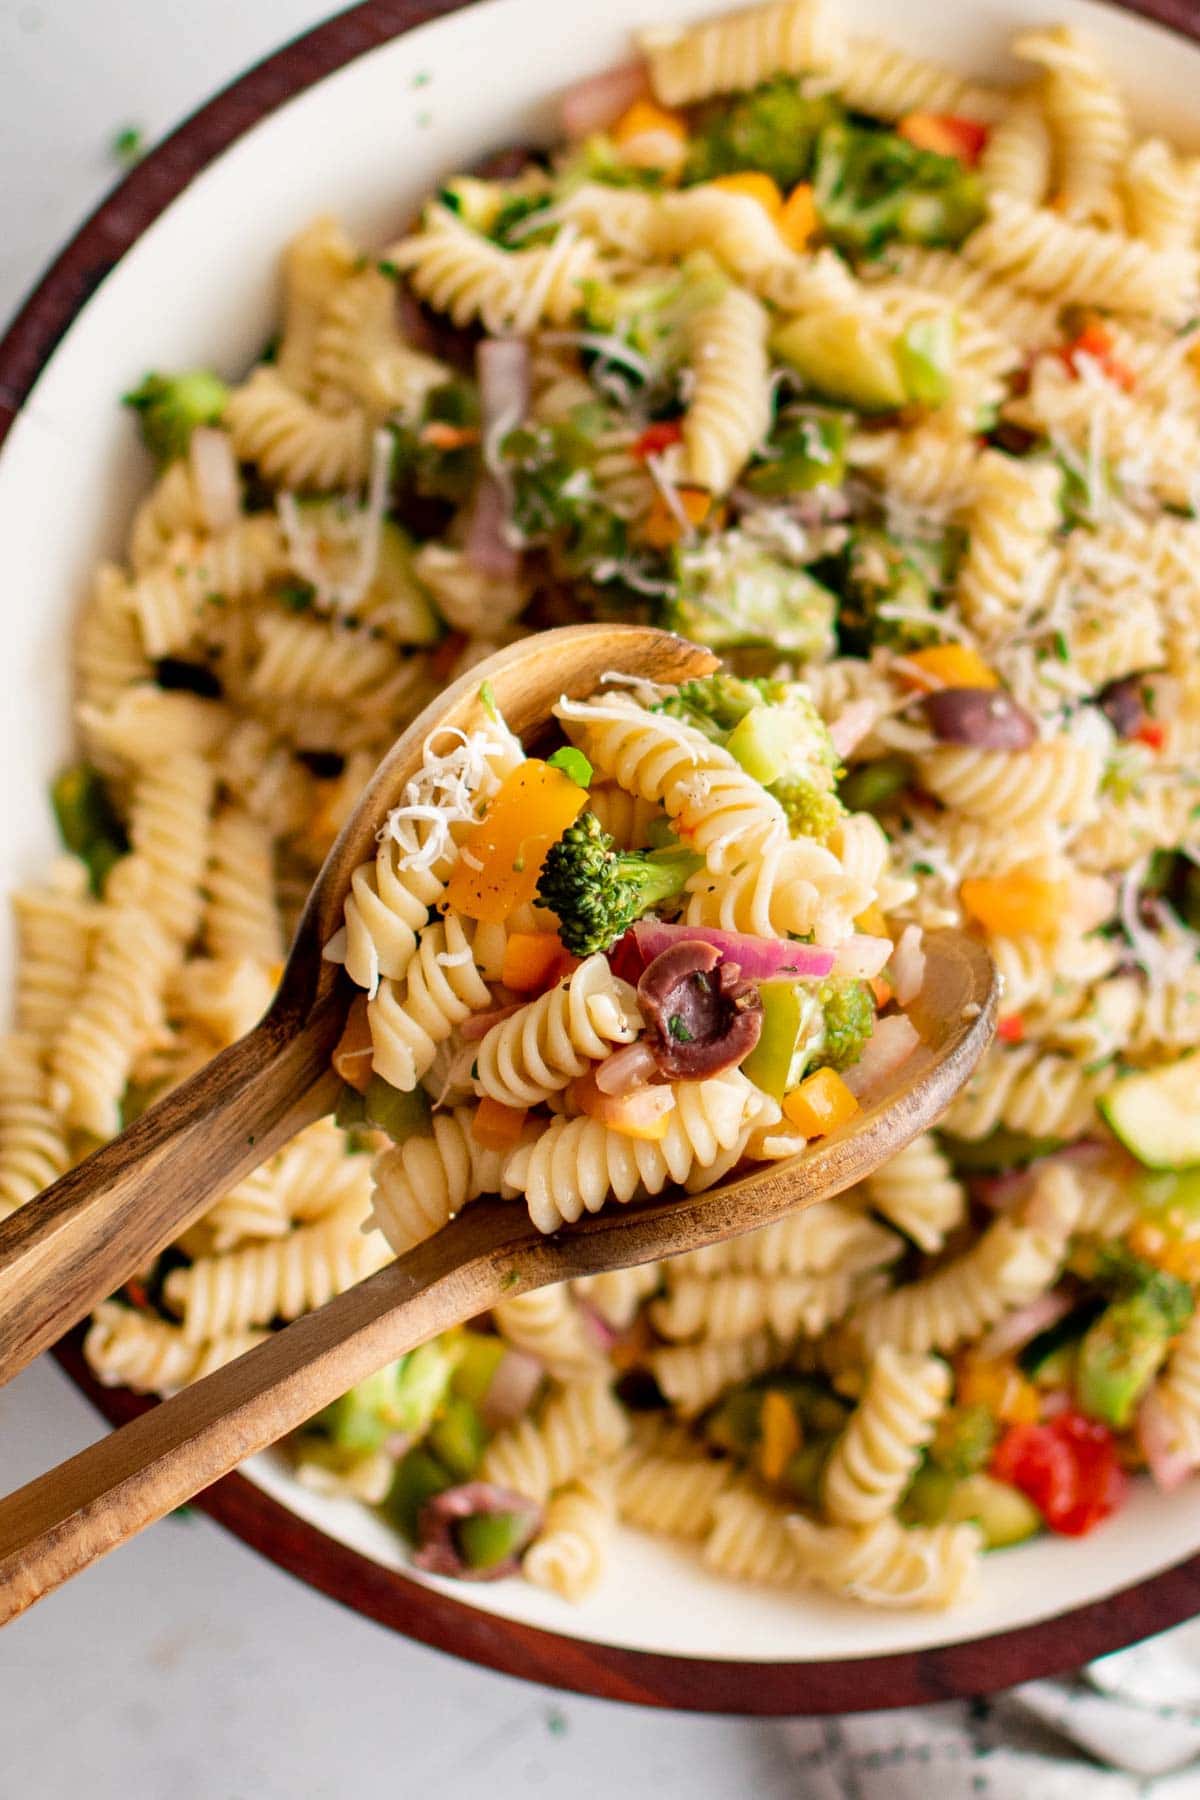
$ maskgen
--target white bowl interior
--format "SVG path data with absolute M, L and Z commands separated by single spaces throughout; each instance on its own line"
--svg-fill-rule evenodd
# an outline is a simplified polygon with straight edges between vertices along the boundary
M 572 8 L 566 33 L 562 0 L 492 0 L 379 48 L 295 100 L 244 137 L 186 190 L 106 279 L 57 349 L 0 453 L 0 541 L 6 548 L 0 762 L 7 769 L 2 838 L 5 868 L 14 883 L 37 874 L 55 850 L 46 783 L 69 746 L 69 646 L 72 623 L 96 558 L 115 551 L 148 468 L 116 399 L 148 369 L 211 363 L 230 375 L 243 370 L 274 326 L 275 249 L 317 211 L 337 211 L 368 241 L 384 241 L 438 177 L 511 140 L 554 133 L 553 95 L 569 81 L 627 57 L 630 28 L 694 15 L 697 0 L 597 0 Z M 1038 1541 L 987 1559 L 982 1599 L 954 1615 L 891 1614 L 815 1597 L 740 1588 L 708 1576 L 689 1552 L 627 1532 L 603 1592 L 579 1610 L 519 1582 L 451 1591 L 488 1612 L 606 1642 L 687 1656 L 806 1661 L 902 1652 L 1033 1623 L 1147 1577 L 1200 1548 L 1200 1506 L 1192 1489 L 1167 1497 L 1142 1486 L 1120 1517 L 1083 1542 Z M 1015 76 L 1005 45 L 1020 25 L 1065 20 L 1090 30 L 1107 45 L 1143 122 L 1193 148 L 1200 142 L 1194 103 L 1200 50 L 1155 27 L 1087 0 L 984 0 L 954 8 L 929 0 L 853 0 L 853 24 L 985 75 Z M 388 1567 L 403 1567 L 399 1545 L 379 1520 L 349 1503 L 320 1499 L 298 1488 L 278 1459 L 258 1458 L 251 1477 L 317 1527 Z M 0 942 L 0 1008 L 11 980 L 11 945 Z

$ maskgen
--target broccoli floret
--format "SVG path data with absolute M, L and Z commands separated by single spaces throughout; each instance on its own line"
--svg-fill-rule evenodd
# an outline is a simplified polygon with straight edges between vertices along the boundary
M 956 159 L 918 148 L 891 131 L 859 125 L 831 124 L 821 132 L 817 147 L 814 176 L 815 198 L 823 229 L 835 244 L 859 254 L 872 255 L 892 239 L 919 244 L 956 246 L 985 216 L 984 196 L 980 179 Z
M 621 851 L 593 813 L 585 810 L 546 855 L 537 892 L 538 900 L 558 915 L 561 941 L 572 954 L 583 957 L 608 949 L 642 914 L 679 896 L 689 877 L 702 866 L 702 858 L 680 847 L 652 852 Z
M 781 408 L 764 450 L 743 475 L 743 486 L 762 498 L 776 498 L 817 489 L 840 489 L 846 474 L 847 417 L 842 413 L 819 410 L 810 405 Z
M 822 1047 L 811 1066 L 815 1068 L 828 1066 L 839 1072 L 856 1063 L 874 1028 L 876 1018 L 873 997 L 866 983 L 858 979 L 835 978 L 821 984 L 818 991 L 824 1013 L 824 1037 Z
M 573 576 L 587 574 L 597 563 L 621 561 L 628 548 L 627 524 L 606 505 L 596 488 L 591 466 L 596 436 L 583 429 L 589 421 L 572 418 L 551 426 L 519 427 L 502 440 L 501 455 L 512 476 L 514 523 L 526 543 L 550 545 L 560 572 Z
M 983 1404 L 950 1407 L 940 1418 L 928 1451 L 929 1460 L 956 1478 L 965 1478 L 986 1466 L 998 1435 L 998 1427 L 989 1409 Z
M 792 835 L 809 837 L 823 843 L 829 838 L 844 815 L 845 809 L 835 794 L 802 775 L 786 775 L 770 785 L 769 790 L 783 807 Z
M 654 190 L 662 188 L 664 178 L 661 170 L 641 167 L 624 159 L 618 146 L 605 133 L 593 133 L 573 148 L 569 155 L 556 165 L 556 186 L 558 195 L 564 199 L 584 184 L 596 182 L 619 187 L 639 187 Z
M 835 597 L 806 570 L 774 557 L 743 532 L 733 529 L 693 550 L 682 546 L 676 552 L 677 591 L 664 602 L 660 622 L 683 636 L 717 650 L 764 648 L 806 659 L 821 660 L 831 652 Z
M 745 94 L 714 102 L 703 110 L 697 123 L 684 174 L 685 182 L 702 182 L 723 174 L 749 169 L 770 175 L 787 190 L 808 175 L 818 133 L 841 118 L 841 108 L 831 95 L 807 96 L 794 78 L 779 77 Z
M 702 731 L 715 742 L 723 743 L 727 735 L 752 709 L 765 704 L 775 704 L 784 697 L 786 684 L 763 679 L 748 679 L 720 669 L 715 674 L 681 684 L 676 694 L 670 695 L 653 709 L 678 718 Z
M 696 312 L 712 304 L 728 288 L 728 278 L 709 254 L 699 253 L 687 259 L 672 277 L 619 284 L 597 280 L 583 283 L 584 318 L 589 332 L 627 346 L 632 355 L 625 371 L 633 385 L 654 391 L 683 362 L 687 348 L 685 326 Z M 604 354 L 597 345 L 594 355 Z M 616 364 L 615 353 L 607 359 Z
M 1161 1314 L 1171 1335 L 1180 1330 L 1191 1316 L 1193 1302 L 1190 1288 L 1186 1282 L 1163 1271 L 1121 1242 L 1105 1243 L 1084 1239 L 1074 1245 L 1069 1263 L 1071 1270 L 1113 1299 L 1146 1296 Z
M 148 374 L 137 388 L 124 396 L 124 403 L 137 413 L 143 442 L 154 456 L 164 462 L 186 454 L 192 432 L 196 427 L 217 424 L 224 411 L 231 393 L 226 384 L 208 370 L 195 370 L 173 375 Z
M 865 526 L 854 529 L 841 559 L 839 583 L 843 597 L 837 626 L 841 649 L 863 655 L 876 643 L 904 652 L 922 648 L 941 641 L 936 624 L 911 614 L 928 612 L 934 604 L 933 594 L 939 570 L 935 553 L 920 545 L 899 544 L 879 528 Z

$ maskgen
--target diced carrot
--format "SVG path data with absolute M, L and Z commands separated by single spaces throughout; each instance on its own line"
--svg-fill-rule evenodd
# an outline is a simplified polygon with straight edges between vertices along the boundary
M 988 125 L 957 115 L 943 115 L 924 112 L 913 112 L 901 119 L 897 127 L 898 134 L 916 147 L 959 159 L 970 167 L 976 165 L 989 137 Z
M 1017 1013 L 1003 1016 L 997 1022 L 996 1034 L 1001 1041 L 1015 1045 L 1022 1043 L 1025 1038 L 1025 1023 L 1021 1015 Z
M 854 919 L 856 931 L 870 936 L 885 937 L 889 935 L 887 920 L 877 903 L 872 902 L 868 907 Z
M 645 542 L 657 549 L 668 549 L 681 539 L 685 530 L 684 519 L 690 527 L 700 524 L 707 518 L 712 505 L 712 496 L 707 490 L 693 487 L 679 487 L 674 490 L 678 511 L 668 504 L 666 497 L 660 492 L 656 492 L 652 507 L 643 524 L 641 534 Z
M 622 1095 L 605 1094 L 596 1084 L 593 1072 L 571 1083 L 568 1092 L 569 1103 L 576 1109 L 622 1135 L 645 1141 L 660 1141 L 666 1137 L 675 1103 L 673 1090 L 668 1085 L 650 1085 Z
M 444 421 L 431 420 L 422 427 L 418 435 L 421 443 L 442 451 L 452 451 L 480 443 L 481 432 L 478 426 L 457 425 Z
M 446 904 L 462 916 L 490 923 L 502 923 L 516 907 L 533 899 L 546 853 L 586 806 L 587 792 L 562 771 L 537 758 L 526 759 L 505 778 L 480 821 L 466 835 L 446 889 Z
M 1088 319 L 1069 342 L 1057 354 L 1074 376 L 1079 374 L 1079 357 L 1085 357 L 1095 364 L 1110 381 L 1129 392 L 1137 385 L 1136 375 L 1116 354 L 1116 345 L 1111 330 L 1103 320 L 1094 317 Z
M 760 1471 L 765 1480 L 773 1482 L 781 1478 L 788 1463 L 801 1445 L 801 1434 L 795 1411 L 784 1395 L 776 1390 L 768 1390 L 764 1396 L 761 1413 L 761 1437 L 759 1449 L 759 1461 Z
M 536 933 L 512 933 L 506 940 L 502 965 L 501 980 L 505 986 L 521 993 L 542 993 L 577 966 L 577 961 L 565 950 L 555 932 Z
M 807 248 L 818 227 L 819 221 L 813 188 L 810 184 L 802 183 L 794 187 L 786 200 L 778 217 L 777 224 L 780 235 L 787 246 L 797 252 Z
M 828 1135 L 860 1111 L 858 1100 L 835 1070 L 825 1067 L 806 1077 L 783 1101 L 783 1112 L 806 1138 Z
M 867 984 L 871 991 L 875 1001 L 876 1008 L 881 1011 L 892 999 L 894 991 L 890 982 L 885 975 L 881 974 L 870 979 Z
M 686 123 L 680 115 L 660 106 L 649 99 L 636 99 L 610 128 L 610 136 L 617 145 L 624 148 L 640 138 L 659 136 L 673 140 L 681 149 L 686 145 L 688 134 Z
M 641 461 L 657 455 L 682 440 L 682 428 L 680 420 L 665 420 L 652 423 L 642 432 L 632 447 L 632 454 Z
M 1068 891 L 1066 883 L 1023 871 L 1014 871 L 1001 876 L 968 878 L 961 883 L 960 898 L 966 913 L 986 930 L 1005 936 L 1026 935 L 1051 938 L 1059 929 L 1067 905 Z
M 478 1144 L 487 1149 L 502 1150 L 513 1147 L 519 1140 L 527 1118 L 527 1110 L 507 1106 L 485 1094 L 479 1101 L 471 1122 L 472 1134 Z
M 366 994 L 359 994 L 352 1002 L 342 1035 L 333 1053 L 332 1063 L 340 1078 L 361 1093 L 366 1091 L 372 1075 L 373 1050 Z
M 995 689 L 999 684 L 998 677 L 978 652 L 967 645 L 948 643 L 909 653 L 895 661 L 895 672 L 908 686 L 925 691 L 947 688 Z
M 778 220 L 783 213 L 784 201 L 782 193 L 778 185 L 770 175 L 757 171 L 743 171 L 717 177 L 706 185 L 723 191 L 742 195 L 756 200 L 772 218 Z

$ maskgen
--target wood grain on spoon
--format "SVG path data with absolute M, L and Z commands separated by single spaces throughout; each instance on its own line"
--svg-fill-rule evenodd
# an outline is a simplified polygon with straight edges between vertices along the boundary
M 162 1404 L 0 1503 L 0 1624 L 305 1420 L 378 1368 L 434 1334 L 483 1312 L 500 1300 L 553 1282 L 673 1255 L 753 1228 L 841 1191 L 893 1154 L 939 1116 L 974 1066 L 994 1030 L 998 983 L 984 947 L 956 932 L 928 936 L 925 986 L 911 1010 L 923 1047 L 896 1072 L 891 1085 L 847 1127 L 798 1158 L 767 1166 L 695 1196 L 677 1192 L 627 1209 L 614 1205 L 549 1238 L 537 1232 L 520 1202 L 478 1201 L 432 1239 L 275 1335 L 242 1358 Z
M 105 1146 L 0 1225 L 0 1381 L 2 1385 L 202 1216 L 213 1201 L 303 1127 L 330 1110 L 340 1087 L 329 1065 L 354 990 L 321 951 L 339 927 L 353 870 L 374 855 L 377 829 L 421 764 L 425 740 L 436 727 L 478 728 L 486 720 L 478 692 L 486 678 L 511 729 L 522 738 L 546 721 L 560 694 L 587 698 L 607 670 L 618 669 L 658 682 L 675 683 L 706 673 L 717 664 L 713 655 L 666 632 L 614 624 L 567 627 L 522 640 L 465 674 L 416 719 L 381 763 L 319 873 L 306 907 L 274 1003 L 257 1028 L 147 1112 L 132 1128 Z
M 940 1115 L 972 1069 L 993 1031 L 997 984 L 987 953 L 973 940 L 949 931 L 928 937 L 923 991 L 910 1010 L 923 1044 L 853 1123 L 799 1158 L 761 1167 L 698 1195 L 674 1192 L 640 1206 L 611 1208 L 547 1239 L 519 1203 L 477 1202 L 440 1234 L 234 1362 L 0 1503 L 0 1621 L 13 1617 L 45 1593 L 305 1420 L 376 1369 L 436 1333 L 489 1309 L 498 1299 L 576 1276 L 656 1260 L 760 1226 L 798 1205 L 812 1204 L 858 1181 Z M 521 642 L 473 670 L 418 719 L 384 761 L 326 861 L 310 898 L 275 1002 L 262 1025 L 118 1138 L 0 1227 L 0 1375 L 9 1376 L 195 1220 L 237 1177 L 329 1105 L 335 1088 L 328 1062 L 351 996 L 350 985 L 321 952 L 341 922 L 351 874 L 374 853 L 377 828 L 420 765 L 426 737 L 439 725 L 470 729 L 483 722 L 479 689 L 486 678 L 509 725 L 523 738 L 545 723 L 560 693 L 588 696 L 610 668 L 671 684 L 707 671 L 716 659 L 666 634 L 620 626 L 574 627 Z

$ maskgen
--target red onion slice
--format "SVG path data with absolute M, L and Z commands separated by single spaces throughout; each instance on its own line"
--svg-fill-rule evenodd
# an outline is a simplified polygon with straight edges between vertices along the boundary
M 465 1042 L 476 1042 L 484 1038 L 493 1026 L 511 1017 L 521 1009 L 525 1002 L 520 1001 L 489 1011 L 468 1016 L 459 1029 L 459 1036 Z
M 498 1364 L 481 1406 L 482 1421 L 490 1429 L 494 1429 L 523 1415 L 531 1404 L 543 1378 L 543 1367 L 535 1357 L 510 1348 Z
M 878 704 L 870 699 L 860 699 L 849 704 L 828 726 L 831 742 L 840 759 L 846 758 L 869 734 L 876 724 L 879 714 Z
M 212 427 L 198 427 L 192 431 L 189 446 L 189 460 L 200 504 L 208 530 L 214 533 L 226 531 L 234 525 L 240 512 L 241 494 L 238 470 L 231 441 L 225 431 Z
M 836 977 L 870 979 L 878 974 L 886 966 L 893 951 L 892 940 L 861 934 L 853 934 L 838 945 L 834 954 L 831 972 Z
M 600 1091 L 615 1097 L 626 1095 L 652 1083 L 658 1078 L 658 1067 L 651 1048 L 644 1040 L 639 1040 L 616 1051 L 596 1065 L 595 1076 L 596 1084 Z
M 482 574 L 498 580 L 511 580 L 520 572 L 521 552 L 510 542 L 510 493 L 495 468 L 499 442 L 525 419 L 530 399 L 530 350 L 526 340 L 488 338 L 479 343 L 476 354 L 476 369 L 479 384 L 485 467 L 471 501 L 464 546 L 467 561 Z
M 1004 1317 L 979 1341 L 978 1354 L 985 1359 L 997 1358 L 1024 1346 L 1040 1333 L 1055 1324 L 1072 1310 L 1075 1303 L 1070 1295 L 1059 1292 L 1049 1292 Z
M 631 933 L 644 960 L 649 963 L 665 950 L 677 943 L 690 941 L 707 943 L 717 949 L 722 960 L 736 961 L 745 980 L 754 981 L 774 978 L 823 979 L 834 970 L 835 956 L 832 950 L 780 939 L 768 939 L 712 927 L 673 924 L 651 919 L 641 919 L 632 926 Z
M 648 95 L 649 89 L 645 66 L 641 62 L 618 67 L 588 78 L 568 89 L 561 99 L 561 118 L 565 135 L 571 139 L 579 139 L 604 130 L 621 116 L 633 102 Z
M 864 1106 L 886 1088 L 893 1074 L 919 1047 L 921 1040 L 910 1019 L 903 1012 L 880 1017 L 859 1061 L 842 1076 L 846 1084 Z
M 1138 1442 L 1147 1460 L 1151 1474 L 1157 1486 L 1168 1493 L 1177 1489 L 1197 1466 L 1196 1458 L 1180 1446 L 1178 1430 L 1167 1409 L 1152 1386 L 1141 1402 L 1138 1411 L 1136 1429 Z

